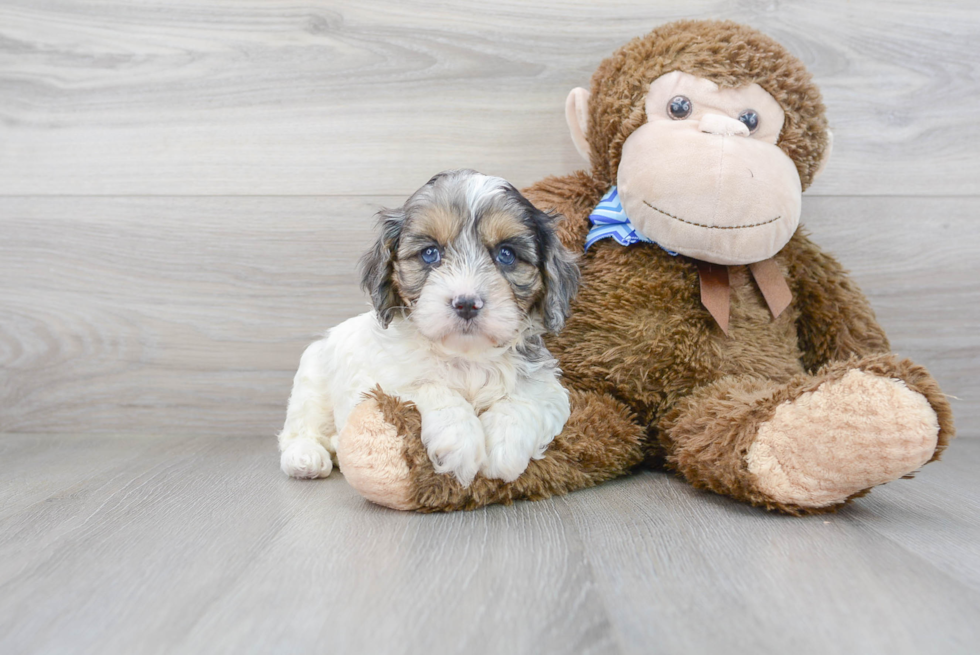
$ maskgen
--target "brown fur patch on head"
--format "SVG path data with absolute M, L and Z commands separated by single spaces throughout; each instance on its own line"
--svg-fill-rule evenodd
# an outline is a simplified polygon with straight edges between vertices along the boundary
M 516 216 L 510 212 L 499 210 L 484 211 L 479 217 L 478 228 L 481 239 L 484 243 L 492 246 L 511 239 L 520 238 L 533 238 L 530 229 Z
M 592 154 L 593 175 L 604 182 L 606 188 L 615 184 L 623 143 L 632 132 L 646 122 L 644 103 L 651 82 L 665 73 L 679 71 L 707 79 L 723 87 L 735 87 L 756 83 L 776 99 L 785 112 L 785 120 L 778 145 L 796 164 L 804 190 L 809 186 L 820 165 L 823 153 L 828 146 L 827 123 L 820 93 L 801 61 L 773 39 L 752 28 L 729 21 L 692 21 L 669 23 L 631 41 L 601 63 L 592 79 L 587 136 Z
M 418 300 L 430 270 L 416 257 L 404 259 L 399 259 L 394 264 L 393 285 L 402 303 L 409 307 Z
M 411 233 L 422 235 L 433 240 L 441 246 L 445 246 L 457 237 L 464 224 L 460 211 L 452 205 L 432 204 L 416 212 L 412 217 L 410 228 Z
M 524 313 L 528 313 L 544 292 L 544 281 L 540 272 L 541 253 L 532 227 L 525 222 L 522 215 L 509 211 L 491 209 L 480 214 L 477 218 L 476 227 L 480 240 L 494 257 L 501 247 L 508 247 L 515 253 L 516 259 L 512 265 L 500 267 L 500 272 L 509 283 L 516 303 Z
M 544 284 L 539 269 L 532 265 L 519 260 L 511 269 L 503 271 L 504 276 L 510 284 L 516 302 L 524 314 L 528 314 L 541 297 L 544 291 Z
M 458 216 L 452 207 L 438 204 L 431 204 L 411 213 L 406 220 L 399 239 L 399 243 L 393 265 L 393 284 L 403 302 L 410 306 L 419 298 L 426 280 L 432 269 L 421 260 L 420 253 L 429 247 L 437 247 L 442 251 L 448 243 L 458 236 L 464 225 L 462 217 Z

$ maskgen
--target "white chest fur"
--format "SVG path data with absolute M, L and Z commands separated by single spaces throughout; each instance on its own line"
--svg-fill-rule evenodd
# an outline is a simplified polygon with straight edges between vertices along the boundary
M 332 453 L 352 411 L 377 386 L 387 393 L 415 404 L 422 416 L 422 440 L 437 472 L 451 472 L 466 486 L 480 470 L 487 476 L 511 481 L 522 474 L 531 458 L 540 458 L 548 444 L 560 432 L 569 415 L 568 393 L 560 384 L 556 364 L 539 343 L 533 346 L 525 342 L 467 353 L 451 351 L 422 337 L 410 322 L 396 319 L 384 330 L 372 311 L 341 323 L 304 352 L 294 383 L 284 428 L 280 435 L 283 470 L 296 477 L 320 477 L 330 474 Z
M 554 378 L 557 372 L 553 361 L 529 362 L 519 355 L 512 346 L 491 349 L 477 353 L 457 353 L 449 351 L 425 339 L 407 321 L 395 319 L 386 330 L 379 325 L 372 311 L 348 320 L 331 330 L 327 338 L 310 346 L 315 372 L 329 383 L 329 395 L 333 397 L 336 429 L 341 431 L 349 413 L 368 391 L 379 385 L 385 392 L 410 400 L 418 388 L 427 384 L 440 384 L 462 395 L 478 413 L 512 393 L 521 378 L 544 376 Z

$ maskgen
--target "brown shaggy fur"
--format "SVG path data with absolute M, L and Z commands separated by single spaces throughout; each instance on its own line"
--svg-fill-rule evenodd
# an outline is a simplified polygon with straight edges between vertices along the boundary
M 847 372 L 856 369 L 886 378 L 903 380 L 908 388 L 923 394 L 939 415 L 940 430 L 937 447 L 931 461 L 938 459 L 951 437 L 952 423 L 949 407 L 935 382 L 922 367 L 887 353 L 829 363 L 816 375 L 799 374 L 783 385 L 767 379 L 745 376 L 728 376 L 702 387 L 680 401 L 658 424 L 668 452 L 668 466 L 678 471 L 696 487 L 736 497 L 756 505 L 796 515 L 834 511 L 841 505 L 824 508 L 803 507 L 776 502 L 757 490 L 746 463 L 747 454 L 762 424 L 772 418 L 778 406 L 817 389 L 826 382 L 841 379 Z M 844 501 L 866 494 L 867 489 Z
M 545 458 L 533 461 L 517 481 L 507 483 L 478 476 L 468 488 L 463 488 L 454 477 L 435 473 L 419 437 L 421 424 L 420 416 L 414 406 L 377 391 L 372 394 L 386 420 L 397 428 L 399 435 L 405 435 L 404 451 L 410 472 L 410 487 L 415 491 L 414 503 L 422 512 L 468 510 L 496 503 L 509 504 L 518 499 L 538 500 L 595 485 L 625 473 L 641 461 L 643 432 L 628 409 L 608 396 L 576 391 L 571 392 L 572 414 L 562 433 L 552 443 Z
M 810 185 L 828 142 L 825 112 L 820 93 L 803 64 L 773 39 L 751 28 L 729 21 L 676 21 L 662 26 L 629 42 L 600 64 L 592 79 L 588 138 L 594 177 L 600 182 L 604 192 L 615 183 L 623 144 L 631 133 L 646 122 L 644 102 L 651 82 L 665 73 L 679 71 L 707 79 L 724 88 L 756 83 L 776 99 L 787 114 L 778 144 L 796 164 L 804 190 Z
M 856 368 L 875 375 L 898 379 L 927 398 L 940 422 L 936 460 L 954 432 L 949 405 L 934 379 L 921 367 L 888 354 L 889 344 L 867 301 L 836 260 L 811 243 L 802 227 L 776 257 L 794 295 L 793 304 L 775 320 L 744 267 L 731 267 L 731 331 L 726 338 L 700 301 L 696 262 L 645 243 L 623 248 L 609 239 L 595 244 L 582 259 L 582 284 L 564 331 L 547 341 L 560 363 L 572 400 L 572 418 L 541 460 L 532 462 L 525 474 L 512 484 L 480 478 L 465 490 L 450 476 L 435 474 L 419 440 L 419 415 L 390 398 L 382 404 L 387 418 L 406 436 L 405 447 L 416 502 L 423 511 L 466 509 L 523 498 L 537 499 L 589 486 L 625 473 L 641 461 L 664 462 L 696 485 L 752 504 L 792 514 L 830 512 L 844 503 L 819 509 L 782 505 L 760 492 L 747 468 L 746 454 L 762 423 L 772 418 L 776 407 Z M 588 137 L 592 154 L 593 171 L 545 179 L 524 192 L 539 208 L 564 214 L 559 236 L 567 247 L 580 252 L 589 228 L 588 215 L 615 180 L 623 141 L 644 121 L 644 97 L 653 78 L 675 69 L 710 79 L 725 87 L 756 82 L 781 103 L 787 118 L 778 144 L 796 163 L 804 188 L 809 184 L 827 145 L 823 104 L 803 65 L 773 40 L 749 28 L 728 22 L 685 21 L 669 24 L 629 43 L 600 65 L 593 79 Z

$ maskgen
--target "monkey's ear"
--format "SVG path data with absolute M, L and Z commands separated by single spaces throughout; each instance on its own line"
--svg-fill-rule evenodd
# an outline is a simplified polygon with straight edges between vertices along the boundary
M 819 177 L 825 169 L 830 157 L 833 147 L 834 138 L 831 130 L 827 129 L 826 131 L 828 142 L 827 140 L 827 145 L 822 154 L 821 160 L 816 170 L 811 177 L 811 183 Z
M 588 126 L 588 107 L 590 92 L 584 88 L 576 87 L 569 94 L 566 100 L 565 115 L 574 145 L 579 154 L 590 164 L 590 147 L 586 137 Z
M 394 269 L 394 258 L 405 217 L 404 210 L 384 210 L 378 213 L 378 222 L 381 229 L 381 234 L 373 247 L 361 258 L 362 288 L 370 294 L 372 302 L 383 328 L 387 328 L 393 317 L 393 313 L 401 304 L 393 279 Z

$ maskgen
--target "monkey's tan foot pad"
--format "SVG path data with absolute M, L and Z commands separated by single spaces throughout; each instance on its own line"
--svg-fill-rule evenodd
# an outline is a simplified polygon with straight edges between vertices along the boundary
M 746 458 L 749 472 L 755 476 L 758 489 L 777 502 L 809 508 L 827 507 L 844 501 L 858 492 L 909 474 L 928 462 L 936 448 L 939 429 L 937 416 L 924 396 L 907 388 L 903 382 L 852 369 L 839 379 L 826 382 L 815 390 L 777 407 L 773 418 L 762 424 Z
M 338 440 L 337 453 L 341 471 L 347 481 L 357 492 L 370 501 L 390 508 L 402 510 L 416 510 L 418 506 L 412 499 L 410 474 L 404 453 L 404 440 L 393 424 L 387 422 L 375 399 L 367 399 L 354 408 Z

